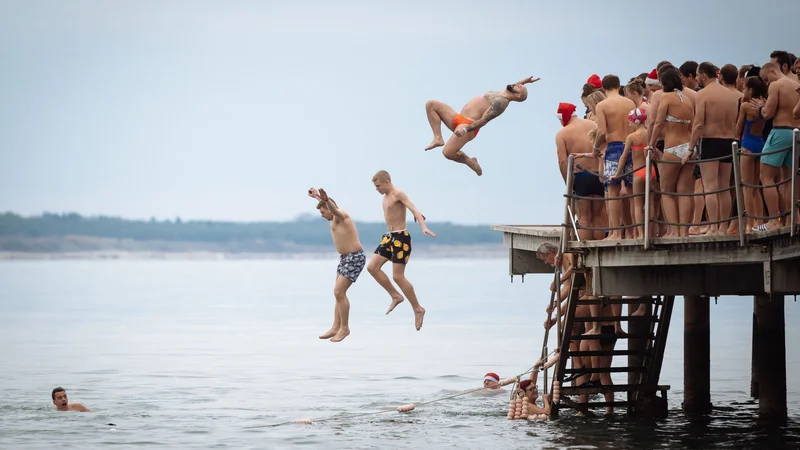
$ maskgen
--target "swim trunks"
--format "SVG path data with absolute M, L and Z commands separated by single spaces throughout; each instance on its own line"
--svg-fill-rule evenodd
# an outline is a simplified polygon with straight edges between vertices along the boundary
M 793 130 L 789 127 L 782 127 L 774 126 L 763 146 L 763 153 L 774 151 L 778 153 L 762 154 L 760 163 L 769 165 L 773 167 L 792 167 L 792 152 Z
M 735 140 L 727 138 L 702 138 L 702 150 L 701 159 L 706 160 L 724 157 L 726 158 L 718 161 L 722 163 L 732 163 L 732 145 Z
M 626 185 L 632 186 L 633 182 L 633 174 L 631 173 L 633 168 L 632 156 L 629 154 L 624 164 L 623 172 L 624 176 L 620 179 L 610 179 L 616 175 L 619 165 L 619 161 L 622 155 L 625 146 L 624 142 L 618 141 L 608 143 L 605 154 L 604 165 L 604 173 L 605 185 L 617 185 L 621 184 L 621 180 L 625 181 Z
M 463 124 L 464 125 L 469 125 L 473 123 L 473 121 L 465 117 L 460 114 L 457 114 L 454 119 L 453 122 L 453 127 L 454 129 Z M 474 137 L 476 137 L 479 131 L 479 129 L 477 129 L 473 131 L 474 133 Z
M 605 325 L 601 327 L 601 332 L 599 342 L 600 346 L 611 346 L 615 344 L 618 339 L 616 335 L 614 325 Z
M 583 197 L 594 196 L 604 197 L 604 190 L 603 185 L 600 181 L 598 176 L 592 174 L 587 172 L 578 172 L 574 174 L 573 191 L 575 195 Z
M 345 255 L 340 255 L 339 265 L 337 267 L 337 274 L 342 276 L 355 283 L 366 264 L 366 258 L 362 250 Z
M 412 249 L 411 244 L 411 236 L 407 230 L 401 230 L 399 231 L 392 231 L 384 234 L 380 243 L 373 253 L 390 260 L 395 264 L 407 264 Z

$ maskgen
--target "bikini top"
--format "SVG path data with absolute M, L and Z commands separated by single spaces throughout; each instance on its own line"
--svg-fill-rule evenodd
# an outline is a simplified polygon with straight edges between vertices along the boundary
M 666 121 L 668 122 L 679 123 L 683 123 L 687 124 L 691 123 L 691 119 L 684 120 L 675 118 L 675 117 L 668 114 L 666 116 Z M 676 92 L 678 96 L 682 104 L 683 102 L 683 95 L 681 90 L 677 90 L 674 92 Z
M 641 144 L 639 145 L 631 145 L 631 150 L 643 151 L 644 150 L 649 146 Z M 645 139 L 640 139 L 643 140 Z

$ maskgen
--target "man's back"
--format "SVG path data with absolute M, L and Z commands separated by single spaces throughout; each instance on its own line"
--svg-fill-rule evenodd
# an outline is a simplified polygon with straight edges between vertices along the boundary
M 596 123 L 590 120 L 578 118 L 574 118 L 567 126 L 562 128 L 557 134 L 557 138 L 562 140 L 566 151 L 566 155 L 584 153 L 592 153 L 592 142 L 588 135 L 590 131 L 596 128 Z M 598 161 L 595 159 L 589 158 L 581 161 L 581 166 L 592 171 L 597 171 Z
M 773 122 L 773 126 L 796 127 L 800 126 L 800 120 L 795 120 L 792 113 L 794 107 L 800 99 L 800 94 L 798 94 L 797 89 L 800 84 L 795 80 L 785 76 L 770 84 L 769 91 L 769 96 L 777 95 L 778 102 L 777 109 L 774 116 Z
M 697 96 L 697 101 L 704 103 L 703 138 L 712 138 L 735 139 L 735 126 L 737 122 L 739 97 L 738 92 L 735 92 L 715 82 L 710 84 L 701 90 Z
M 632 100 L 618 95 L 612 95 L 607 98 L 598 104 L 599 115 L 598 120 L 600 131 L 605 131 L 606 135 L 606 142 L 624 142 L 629 134 L 629 127 L 627 117 L 631 110 L 635 109 L 635 105 Z

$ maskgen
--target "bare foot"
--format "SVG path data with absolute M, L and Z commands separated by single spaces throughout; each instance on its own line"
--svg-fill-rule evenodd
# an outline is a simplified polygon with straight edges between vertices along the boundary
M 473 164 L 469 167 L 479 176 L 483 175 L 482 174 L 482 169 L 480 165 L 479 166 L 478 161 L 476 157 L 474 157 L 470 158 Z
M 398 305 L 404 301 L 404 299 L 402 295 L 396 294 L 396 297 L 394 294 L 392 297 L 392 302 L 389 308 L 386 313 L 387 315 L 393 311 L 397 305 Z
M 616 336 L 626 336 L 629 334 L 626 332 L 621 328 L 618 329 L 616 329 L 615 332 Z
M 329 339 L 336 335 L 337 331 L 338 331 L 338 327 L 336 328 L 332 328 L 327 332 L 322 335 L 319 336 L 319 339 Z
M 415 322 L 416 330 L 418 331 L 422 328 L 424 316 L 426 311 L 425 309 L 420 307 L 421 311 L 415 311 Z
M 332 342 L 340 342 L 350 334 L 350 332 L 349 328 L 345 328 L 339 330 L 334 337 L 329 340 Z
M 647 305 L 643 304 L 640 304 L 636 311 L 632 313 L 631 312 L 631 316 L 644 316 L 646 312 L 646 309 L 645 309 Z
M 702 235 L 706 233 L 707 231 L 707 227 L 693 226 L 689 228 L 689 235 Z
M 600 335 L 601 333 L 601 331 L 599 327 L 592 327 L 590 330 L 584 333 L 583 332 L 583 336 L 596 335 Z
M 442 137 L 434 137 L 434 138 L 430 144 L 424 149 L 427 151 L 437 147 L 443 146 L 444 145 L 444 141 Z

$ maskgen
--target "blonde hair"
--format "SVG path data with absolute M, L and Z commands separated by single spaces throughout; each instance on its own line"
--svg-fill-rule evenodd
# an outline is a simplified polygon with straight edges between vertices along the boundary
M 372 181 L 374 182 L 378 181 L 382 181 L 391 182 L 391 177 L 389 173 L 384 170 L 380 170 L 373 176 Z
M 319 201 L 316 207 L 318 209 L 328 209 L 327 202 L 323 201 Z M 329 197 L 328 200 L 331 202 L 338 208 L 338 204 L 335 201 L 335 200 Z

